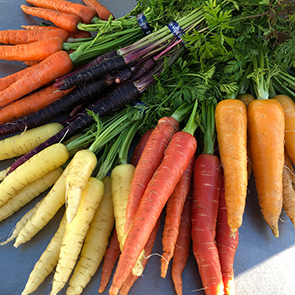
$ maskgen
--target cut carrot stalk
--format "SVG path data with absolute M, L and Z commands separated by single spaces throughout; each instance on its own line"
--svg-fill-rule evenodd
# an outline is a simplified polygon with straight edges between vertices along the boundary
M 181 220 L 179 228 L 179 232 L 174 250 L 172 263 L 171 274 L 175 290 L 177 295 L 183 295 L 183 285 L 182 274 L 187 262 L 189 255 L 190 251 L 191 239 L 191 227 L 192 219 L 191 221 L 192 211 L 192 201 L 191 190 L 185 201 L 181 216 Z
M 244 212 L 247 192 L 248 177 L 247 172 L 247 112 L 245 104 L 241 100 L 235 99 L 226 99 L 218 103 L 215 110 L 215 115 L 217 136 L 221 161 L 223 167 L 225 180 L 225 196 L 227 204 L 228 216 L 228 222 L 233 234 L 241 226 Z
M 54 53 L 35 66 L 33 72 L 26 72 L 26 74 L 22 76 L 15 82 L 5 89 L 0 92 L 0 108 L 20 98 L 33 91 L 50 82 L 56 78 L 65 74 L 71 71 L 73 67 L 72 62 L 68 55 L 65 51 L 59 51 Z
M 80 21 L 81 23 L 81 19 L 75 15 L 57 11 L 50 9 L 36 7 L 32 7 L 24 5 L 21 5 L 21 8 L 24 13 L 33 16 L 46 20 L 50 21 L 58 27 L 62 28 L 68 31 L 69 32 L 77 32 L 77 26 Z
M 50 9 L 55 11 L 62 12 L 75 15 L 80 18 L 82 22 L 87 23 L 85 24 L 90 23 L 92 18 L 96 15 L 96 11 L 93 9 L 82 4 L 78 3 L 74 3 L 70 1 L 62 0 L 49 0 L 51 1 L 43 0 L 26 0 L 26 2 L 30 4 L 41 8 Z
M 174 134 L 165 152 L 165 155 L 160 165 L 155 172 L 153 177 L 148 184 L 143 195 L 130 230 L 126 239 L 109 292 L 110 295 L 118 294 L 119 290 L 129 275 L 137 260 L 143 250 L 154 227 L 163 209 L 181 177 L 195 153 L 197 146 L 197 142 L 194 136 L 195 131 L 197 126 L 195 122 L 195 116 L 197 108 L 197 102 L 196 100 L 192 113 L 188 122 L 184 129 Z
M 113 15 L 106 7 L 96 0 L 83 0 L 84 4 L 89 7 L 95 10 L 100 19 L 103 20 L 107 21 L 111 15 L 112 19 L 116 19 L 115 18 Z
M 59 37 L 53 37 L 26 44 L 18 44 L 13 46 L 7 45 L 0 46 L 0 59 L 4 60 L 19 61 L 41 61 L 58 51 L 63 50 L 63 44 L 64 40 Z

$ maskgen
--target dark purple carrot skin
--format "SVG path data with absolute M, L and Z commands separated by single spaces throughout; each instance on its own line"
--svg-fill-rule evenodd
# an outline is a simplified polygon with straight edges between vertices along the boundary
M 139 79 L 146 74 L 154 67 L 156 62 L 155 61 L 153 58 L 148 58 L 139 65 L 137 65 L 135 70 L 131 81 L 135 81 Z
M 132 103 L 139 97 L 140 93 L 134 85 L 133 83 L 125 83 L 127 84 L 122 84 L 107 96 L 93 104 L 89 109 L 100 116 L 100 117 L 105 116 L 123 107 Z M 45 148 L 51 145 L 62 141 L 67 139 L 91 125 L 94 121 L 92 117 L 88 113 L 84 113 L 78 117 L 67 126 L 59 132 L 54 135 L 44 142 L 39 145 L 23 156 L 18 159 L 11 165 L 10 169 L 7 174 L 11 173 L 14 170 L 20 165 L 39 152 Z
M 125 82 L 131 78 L 133 74 L 133 70 L 129 67 L 126 68 L 121 71 L 116 75 L 115 76 L 115 83 L 119 84 Z
M 69 73 L 56 79 L 54 85 L 57 88 L 61 86 L 63 82 L 63 80 L 81 72 L 94 66 L 95 66 L 102 61 L 107 59 L 108 58 L 114 57 L 117 56 L 117 52 L 114 50 L 107 52 L 99 56 L 94 60 L 88 63 Z
M 106 59 L 101 62 L 95 66 L 92 67 L 72 76 L 68 78 L 63 80 L 63 84 L 59 87 L 60 90 L 64 90 L 69 89 L 75 86 L 90 82 L 95 80 L 103 75 L 113 71 L 117 71 L 120 70 L 126 66 L 126 64 L 124 58 L 120 56 L 116 56 L 116 57 Z
M 0 135 L 4 135 L 33 128 L 43 124 L 56 117 L 64 113 L 72 111 L 73 108 L 84 102 L 90 101 L 94 99 L 96 95 L 100 93 L 105 88 L 110 85 L 111 81 L 106 81 L 105 79 L 101 79 L 82 87 L 83 86 L 78 86 L 60 99 L 56 101 L 44 108 L 32 114 L 26 116 L 15 121 L 6 123 L 0 126 Z

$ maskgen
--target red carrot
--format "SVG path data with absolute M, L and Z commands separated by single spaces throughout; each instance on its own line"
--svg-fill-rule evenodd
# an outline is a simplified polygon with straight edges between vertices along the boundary
M 167 203 L 166 210 L 165 224 L 163 232 L 162 242 L 163 248 L 163 252 L 161 260 L 161 277 L 165 278 L 168 268 L 169 263 L 172 258 L 174 251 L 181 221 L 181 215 L 185 201 L 189 193 L 190 188 L 191 184 L 192 173 L 194 162 L 194 156 L 190 162 L 188 166 L 184 172 L 180 180 L 177 184 L 172 194 Z
M 23 70 L 20 70 L 14 73 L 4 77 L 0 78 L 0 91 L 1 91 L 5 89 L 16 81 L 21 77 L 28 73 L 33 72 L 36 66 L 36 65 L 33 66 L 24 68 Z
M 182 273 L 186 265 L 189 256 L 191 241 L 191 222 L 192 208 L 191 210 L 192 203 L 191 190 L 187 197 L 184 205 L 181 217 L 181 222 L 179 227 L 179 231 L 173 255 L 172 266 L 171 272 L 172 278 L 177 295 L 183 295 L 183 288 Z
M 62 28 L 68 31 L 69 32 L 77 32 L 77 24 L 82 21 L 81 20 L 80 18 L 75 15 L 62 12 L 55 11 L 50 9 L 36 7 L 32 7 L 24 5 L 21 5 L 21 8 L 25 14 L 31 15 L 46 20 L 50 21 L 58 27 Z
M 216 232 L 216 242 L 218 250 L 223 280 L 224 288 L 224 295 L 235 295 L 234 276 L 233 266 L 235 254 L 239 241 L 239 231 L 237 231 L 231 236 L 231 230 L 227 223 L 227 212 L 225 199 L 224 192 L 224 182 L 222 178 L 221 188 L 219 198 L 219 206 L 217 223 Z
M 60 91 L 56 89 L 53 85 L 50 85 L 37 91 L 27 95 L 20 99 L 15 101 L 0 109 L 0 124 L 2 124 L 16 120 L 28 115 L 36 112 L 46 107 L 55 101 L 61 98 L 72 90 L 72 89 L 64 91 Z
M 119 243 L 117 237 L 116 230 L 115 227 L 107 249 L 106 250 L 104 257 L 104 263 L 103 261 L 102 271 L 99 289 L 98 292 L 100 293 L 104 292 L 105 289 L 109 281 L 112 274 L 112 271 L 119 256 L 121 251 L 120 250 Z
M 41 62 L 35 66 L 33 71 L 25 74 L 7 88 L 0 92 L 0 108 L 14 101 L 31 92 L 52 81 L 56 78 L 69 72 L 72 70 L 73 66 L 72 62 L 68 55 L 65 51 L 59 51 L 54 53 Z
M 213 154 L 214 148 L 214 108 L 212 104 L 208 109 L 208 115 L 205 119 L 205 124 L 204 151 L 196 158 L 194 166 L 193 179 L 192 229 L 193 252 L 196 260 L 204 289 L 206 294 L 222 295 L 224 291 L 222 277 L 221 268 L 217 249 L 215 241 L 216 231 L 216 224 L 218 212 L 218 204 L 222 174 L 220 161 L 218 157 Z M 203 114 L 206 112 L 203 105 Z
M 149 259 L 150 254 L 151 255 L 156 238 L 159 227 L 160 222 L 160 218 L 159 218 L 153 230 L 150 235 L 147 243 L 144 249 L 145 249 L 145 258 L 142 263 L 143 267 L 145 267 Z M 128 295 L 129 293 L 129 291 L 135 282 L 139 277 L 140 276 L 136 276 L 131 273 L 130 273 L 128 277 L 122 286 L 122 287 L 119 294 L 122 295 Z
M 13 46 L 11 45 L 6 45 L 0 46 L 0 59 L 4 60 L 19 61 L 41 61 L 43 60 L 55 52 L 63 50 L 63 44 L 64 40 L 59 37 L 53 37 L 26 44 L 18 44 Z
M 148 129 L 141 137 L 135 148 L 133 152 L 132 159 L 131 157 L 130 164 L 137 166 L 138 163 L 144 148 L 145 147 L 149 137 L 151 134 L 153 130 L 154 129 Z
M 146 188 L 133 222 L 130 230 L 127 236 L 117 267 L 109 293 L 111 295 L 117 294 L 130 273 L 135 264 L 137 259 L 144 248 L 151 233 L 163 209 L 194 154 L 197 146 L 197 142 L 193 134 L 196 128 L 195 117 L 197 106 L 197 100 L 187 126 L 181 131 L 174 134 L 165 152 L 165 155 L 160 165 L 155 172 L 153 177 Z
M 41 30 L 27 30 L 23 29 L 17 30 L 4 30 L 0 31 L 0 43 L 9 44 L 23 44 L 30 43 L 50 38 L 54 37 L 58 37 L 65 41 L 69 38 L 69 34 L 66 30 L 59 28 L 55 29 L 57 30 L 46 30 L 46 32 L 45 32 Z
M 96 0 L 83 0 L 84 4 L 89 7 L 95 10 L 100 19 L 103 20 L 107 21 L 108 20 L 111 15 L 113 20 L 114 19 L 116 18 L 113 15 L 106 7 Z
M 75 15 L 80 18 L 82 22 L 86 23 L 90 23 L 91 19 L 96 15 L 96 11 L 93 9 L 82 4 L 78 3 L 74 3 L 70 1 L 62 0 L 26 0 L 28 3 L 41 8 L 50 9 L 59 12 L 61 12 Z

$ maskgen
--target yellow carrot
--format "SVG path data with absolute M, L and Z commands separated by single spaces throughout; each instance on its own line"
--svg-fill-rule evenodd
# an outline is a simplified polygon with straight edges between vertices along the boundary
M 14 244 L 14 247 L 17 247 L 22 244 L 28 241 L 44 227 L 53 217 L 57 212 L 65 203 L 65 189 L 66 191 L 65 182 L 66 177 L 68 170 L 68 166 L 63 172 L 61 176 L 60 176 L 46 196 L 43 198 L 41 203 L 39 207 L 30 219 L 22 229 L 18 235 Z
M 83 247 L 81 251 L 80 258 L 75 268 L 72 276 L 69 282 L 69 286 L 66 292 L 67 295 L 77 295 L 81 294 L 83 290 L 97 270 L 104 256 L 114 224 L 114 215 L 111 194 L 111 183 L 110 176 L 106 176 L 103 180 L 104 186 L 104 195 L 96 212 L 91 223 L 85 239 Z
M 0 160 L 10 159 L 11 158 L 20 156 L 28 152 L 64 128 L 60 123 L 49 123 L 29 130 L 26 130 L 20 134 L 15 135 L 7 138 L 0 141 Z
M 22 189 L 12 198 L 8 200 L 5 204 L 0 207 L 0 221 L 1 221 L 7 218 L 17 211 L 43 192 L 53 185 L 63 172 L 63 169 L 60 167 L 50 172 L 44 176 L 29 184 Z
M 74 156 L 69 165 L 69 169 L 66 180 L 66 200 L 67 204 L 66 211 L 67 221 L 71 222 L 77 212 L 79 207 L 82 194 L 87 184 L 87 182 L 93 171 L 96 165 L 97 161 L 96 155 L 92 152 L 86 149 L 77 152 Z
M 50 242 L 45 250 L 42 254 L 39 259 L 36 263 L 29 277 L 24 289 L 20 295 L 26 295 L 30 294 L 36 290 L 50 273 L 53 271 L 57 264 L 61 245 L 63 236 L 65 231 L 66 221 L 65 214 L 62 219 L 56 232 L 50 241 Z
M 56 169 L 65 163 L 69 157 L 69 153 L 66 147 L 63 144 L 59 143 L 48 147 L 32 157 L 14 170 L 14 171 L 9 174 L 4 179 L 0 184 L 0 207 L 5 203 L 11 198 L 17 194 L 17 192 L 24 188 L 25 186 L 42 177 L 51 171 Z
M 104 194 L 104 186 L 103 182 L 91 176 L 83 193 L 80 206 L 76 215 L 70 224 L 67 221 L 65 233 L 63 238 L 58 261 L 53 280 L 52 289 L 50 295 L 57 294 L 64 286 L 68 280 L 73 269 L 76 263 L 76 261 L 81 250 L 82 246 L 84 240 L 94 215 Z

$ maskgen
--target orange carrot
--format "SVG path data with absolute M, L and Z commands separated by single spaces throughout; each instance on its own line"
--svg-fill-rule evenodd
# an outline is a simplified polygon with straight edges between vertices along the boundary
M 100 284 L 98 292 L 100 293 L 104 292 L 105 289 L 109 281 L 112 274 L 112 271 L 118 258 L 120 254 L 121 253 L 117 236 L 115 227 L 111 238 L 109 242 L 108 248 L 107 248 L 104 256 L 104 260 L 103 264 L 101 277 Z
M 57 30 L 47 30 L 46 32 L 39 30 L 27 30 L 23 29 L 17 30 L 4 30 L 0 31 L 0 43 L 9 44 L 21 44 L 30 43 L 50 38 L 54 37 L 58 37 L 65 41 L 69 38 L 69 34 L 66 30 L 59 28 L 55 29 Z
M 191 217 L 192 213 L 191 206 L 192 205 L 191 190 L 186 199 L 181 216 L 181 221 L 178 235 L 173 255 L 171 274 L 174 285 L 175 290 L 177 295 L 183 295 L 183 288 L 182 273 L 186 265 L 189 255 L 190 251 L 191 239 Z
M 227 205 L 228 215 L 228 225 L 230 226 L 232 233 L 236 232 L 242 223 L 246 200 L 248 179 L 247 172 L 247 112 L 245 104 L 241 100 L 235 99 L 226 99 L 218 103 L 215 110 L 216 129 L 221 161 L 224 170 L 225 184 L 225 197 Z
M 35 66 L 33 71 L 25 74 L 21 77 L 15 82 L 5 89 L 0 92 L 0 108 L 18 99 L 48 83 L 52 81 L 56 78 L 63 75 L 69 73 L 73 69 L 73 65 L 71 60 L 68 54 L 64 51 L 58 51 L 45 59 Z
M 131 185 L 130 192 L 128 199 L 126 217 L 126 225 L 125 230 L 128 230 L 132 222 L 134 216 L 138 208 L 141 198 L 148 183 L 161 162 L 163 158 L 165 150 L 174 133 L 179 129 L 179 123 L 172 117 L 164 117 L 159 120 L 157 125 L 149 137 L 135 170 Z
M 100 19 L 103 20 L 107 21 L 108 20 L 111 15 L 113 20 L 114 19 L 116 18 L 113 15 L 106 7 L 96 0 L 83 0 L 84 4 L 89 7 L 95 10 Z
M 284 110 L 285 118 L 285 147 L 289 156 L 290 157 L 293 164 L 295 164 L 295 111 L 295 104 L 293 100 L 289 97 L 285 95 L 278 95 L 272 98 L 275 99 L 280 103 Z
M 238 99 L 244 102 L 247 108 L 249 104 L 249 103 L 255 99 L 256 98 L 252 95 L 248 93 L 244 93 L 246 94 L 241 94 L 237 96 L 237 100 Z
M 37 91 L 27 95 L 20 99 L 15 101 L 0 109 L 0 124 L 2 124 L 16 120 L 25 116 L 33 113 L 45 107 L 62 97 L 66 94 L 72 90 L 72 89 L 61 91 L 52 85 L 50 85 Z
M 160 218 L 159 218 L 152 232 L 151 233 L 147 243 L 144 249 L 145 249 L 145 256 L 146 256 L 142 263 L 143 265 L 143 267 L 145 267 L 149 259 L 149 255 L 150 256 L 153 249 L 154 243 L 156 239 L 157 234 L 159 227 L 160 222 Z M 131 288 L 136 281 L 139 277 L 140 276 L 136 276 L 131 273 L 130 273 L 128 277 L 125 281 L 120 290 L 120 295 L 128 295 Z
M 11 45 L 6 45 L 0 46 L 0 59 L 4 60 L 19 61 L 41 61 L 43 60 L 52 54 L 58 51 L 63 50 L 63 39 L 59 37 L 54 37 L 46 39 L 26 44 L 18 44 L 13 46 Z
M 190 190 L 192 174 L 194 160 L 194 156 L 189 163 L 189 164 L 182 176 L 180 180 L 177 184 L 172 194 L 167 203 L 166 210 L 166 214 L 162 240 L 163 252 L 161 259 L 161 276 L 165 279 L 167 272 L 169 263 L 172 258 L 174 251 L 179 231 L 179 227 L 181 222 L 181 215 L 185 201 L 186 200 Z
M 282 209 L 282 178 L 284 162 L 284 137 L 285 125 L 284 110 L 278 101 L 274 99 L 259 99 L 251 102 L 248 107 L 248 124 L 250 148 L 252 157 L 252 164 L 258 198 L 262 214 L 265 220 L 271 229 L 275 237 L 279 237 L 278 222 Z
M 34 71 L 36 65 L 34 66 L 33 66 L 25 68 L 7 76 L 0 78 L 0 91 L 4 90 L 5 89 L 16 81 L 21 77 L 28 73 L 30 73 Z
M 56 29 L 60 29 L 60 28 L 56 26 L 42 25 L 23 25 L 21 26 L 23 29 L 30 30 L 43 30 L 43 31 L 47 30 Z
M 93 9 L 82 4 L 76 3 L 70 2 L 72 1 L 60 0 L 26 0 L 28 3 L 41 8 L 50 9 L 54 10 L 54 11 L 66 13 L 75 15 L 80 18 L 82 22 L 86 23 L 90 23 L 91 19 L 96 15 L 96 11 Z
M 42 19 L 50 21 L 58 27 L 62 28 L 68 31 L 69 32 L 77 32 L 77 24 L 82 21 L 81 20 L 80 18 L 75 15 L 44 8 L 34 7 L 30 7 L 25 5 L 21 5 L 21 8 L 24 13 L 30 15 L 41 18 Z
M 76 39 L 79 38 L 87 38 L 91 37 L 91 33 L 87 31 L 85 31 L 77 30 L 77 32 L 69 33 L 69 37 Z

